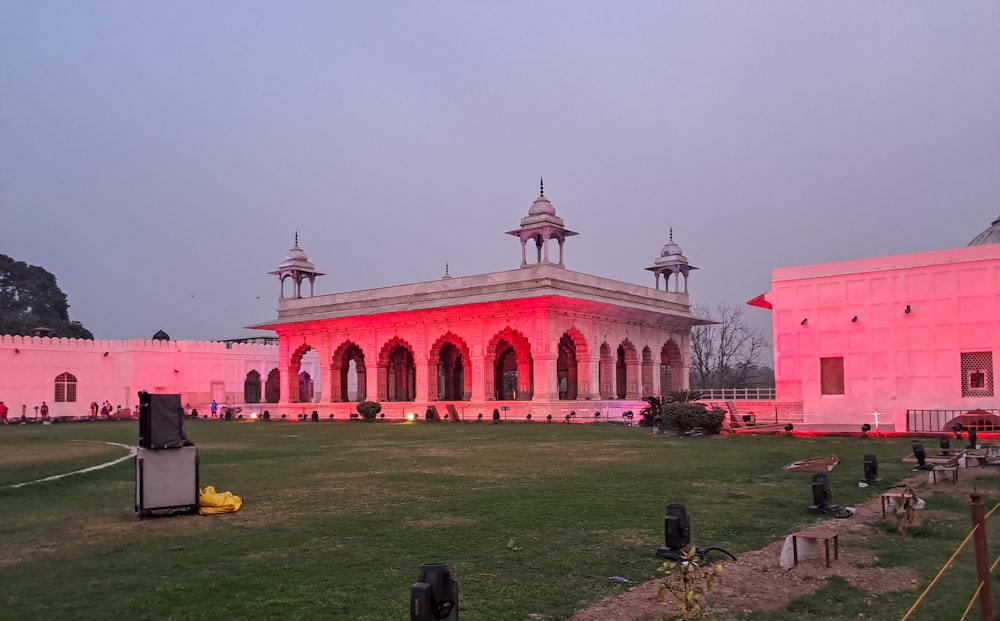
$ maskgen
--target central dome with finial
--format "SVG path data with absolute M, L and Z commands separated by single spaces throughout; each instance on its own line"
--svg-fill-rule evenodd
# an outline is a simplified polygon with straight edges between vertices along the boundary
M 550 215 L 554 216 L 556 214 L 556 210 L 549 200 L 544 195 L 544 180 L 540 179 L 540 195 L 534 202 L 530 208 L 528 214 L 529 216 Z
M 283 268 L 290 267 L 305 267 L 310 269 L 315 268 L 313 264 L 309 262 L 306 253 L 298 246 L 298 236 L 296 231 L 294 245 L 289 251 L 287 255 L 279 267 Z
M 676 260 L 685 262 L 688 260 L 684 256 L 681 248 L 673 239 L 672 225 L 669 232 L 669 241 L 663 248 L 659 257 L 656 261 L 657 264 Z
M 540 179 L 540 195 L 533 203 L 529 209 L 527 216 L 521 220 L 522 226 L 535 223 L 544 222 L 549 222 L 563 227 L 564 221 L 556 215 L 556 210 L 550 201 L 544 194 L 544 180 Z

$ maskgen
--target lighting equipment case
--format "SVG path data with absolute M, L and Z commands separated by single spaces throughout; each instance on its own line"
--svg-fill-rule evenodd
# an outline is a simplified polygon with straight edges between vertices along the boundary
M 195 512 L 199 509 L 199 458 L 195 445 L 180 448 L 159 450 L 155 449 L 138 448 L 136 455 L 135 509 L 140 520 L 150 516 L 152 511 Z

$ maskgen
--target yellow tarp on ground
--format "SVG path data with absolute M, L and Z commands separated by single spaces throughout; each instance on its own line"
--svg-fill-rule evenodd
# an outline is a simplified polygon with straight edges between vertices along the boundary
M 217 514 L 234 512 L 240 509 L 243 503 L 242 499 L 229 492 L 217 492 L 213 486 L 207 486 L 199 491 L 199 513 L 203 515 Z

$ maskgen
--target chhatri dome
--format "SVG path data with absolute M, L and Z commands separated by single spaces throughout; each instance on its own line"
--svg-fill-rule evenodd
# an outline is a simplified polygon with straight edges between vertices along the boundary
M 992 222 L 990 226 L 975 237 L 967 246 L 987 245 L 986 244 L 1000 243 L 1000 217 Z
M 688 263 L 687 259 L 683 254 L 681 247 L 673 240 L 673 234 L 672 227 L 670 227 L 668 243 L 664 246 L 660 254 L 660 257 L 655 260 L 655 264 L 675 263 L 673 262 Z

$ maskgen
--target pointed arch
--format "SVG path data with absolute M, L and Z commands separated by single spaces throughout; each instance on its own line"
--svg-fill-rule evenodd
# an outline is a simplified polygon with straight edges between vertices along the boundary
M 643 347 L 641 355 L 640 398 L 649 395 L 655 395 L 654 384 L 654 370 L 655 366 L 651 348 L 648 345 Z
M 570 328 L 564 332 L 559 341 L 556 365 L 556 375 L 558 391 L 558 399 L 563 400 L 577 400 L 580 391 L 579 372 L 581 365 L 585 365 L 589 358 L 586 342 L 581 332 L 575 328 Z
M 430 348 L 428 357 L 429 393 L 436 396 L 437 400 L 470 400 L 472 389 L 472 375 L 470 351 L 466 342 L 462 338 L 449 331 L 439 337 Z
M 302 360 L 306 353 L 315 349 L 305 341 L 294 350 L 289 359 L 289 394 L 287 397 L 289 402 L 301 402 L 312 399 L 312 393 L 314 384 L 308 373 L 303 374 L 300 372 Z
M 665 342 L 661 349 L 660 360 L 660 378 L 661 396 L 675 390 L 682 390 L 684 386 L 682 369 L 683 360 L 680 348 L 675 341 L 672 339 Z
M 487 375 L 486 398 L 500 400 L 530 400 L 533 396 L 533 366 L 530 342 L 524 334 L 508 326 L 493 335 L 486 348 L 485 365 Z
M 259 372 L 255 370 L 251 370 L 246 374 L 244 384 L 244 403 L 260 403 L 261 397 L 261 377 Z
M 627 337 L 618 345 L 615 363 L 615 397 L 619 399 L 638 399 L 638 355 L 635 347 Z
M 601 344 L 599 351 L 599 369 L 600 395 L 601 399 L 614 399 L 614 361 L 610 345 L 606 341 Z
M 347 338 L 335 350 L 331 358 L 331 373 L 332 381 L 331 400 L 335 402 L 364 401 L 366 397 L 367 369 L 363 349 L 353 341 Z M 353 396 L 351 388 L 353 384 Z
M 264 401 L 267 403 L 278 403 L 280 396 L 280 373 L 278 368 L 274 368 L 269 371 L 264 387 Z
M 415 374 L 414 351 L 408 342 L 397 335 L 388 340 L 380 350 L 377 364 L 378 380 L 378 397 L 380 401 L 415 401 Z

